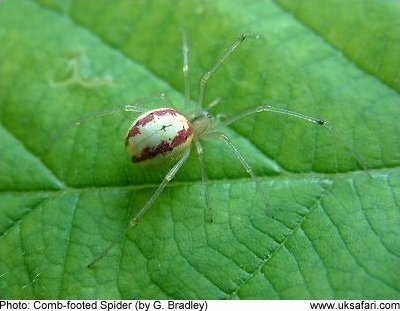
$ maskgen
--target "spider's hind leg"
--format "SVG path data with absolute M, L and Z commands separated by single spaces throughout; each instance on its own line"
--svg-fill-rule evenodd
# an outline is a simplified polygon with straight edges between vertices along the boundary
M 164 189 L 179 171 L 188 158 L 190 154 L 190 148 L 188 148 L 174 165 L 168 172 L 161 183 L 153 194 L 129 222 L 125 229 L 122 233 L 119 238 L 114 241 L 103 251 L 97 256 L 88 264 L 88 268 L 93 268 L 97 262 L 101 259 L 118 243 L 124 238 L 126 234 L 136 227 L 145 213 L 149 210 L 156 200 L 160 195 Z

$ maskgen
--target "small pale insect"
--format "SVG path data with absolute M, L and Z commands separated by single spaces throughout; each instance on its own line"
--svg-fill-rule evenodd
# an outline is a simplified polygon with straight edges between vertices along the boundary
M 116 109 L 100 112 L 89 118 L 90 119 L 101 117 L 125 111 L 142 113 L 131 125 L 126 135 L 125 142 L 126 151 L 133 163 L 140 165 L 162 165 L 172 162 L 172 166 L 153 194 L 137 212 L 129 222 L 121 237 L 113 243 L 96 257 L 88 266 L 91 267 L 110 250 L 112 246 L 119 242 L 124 235 L 137 225 L 145 213 L 154 203 L 167 185 L 179 171 L 189 156 L 193 143 L 198 157 L 206 206 L 210 222 L 214 218 L 207 187 L 208 180 L 204 164 L 203 155 L 202 139 L 217 139 L 224 143 L 236 157 L 241 165 L 255 182 L 259 181 L 250 166 L 229 138 L 221 132 L 223 128 L 247 116 L 262 112 L 268 112 L 280 114 L 299 119 L 327 129 L 344 144 L 361 166 L 365 169 L 365 166 L 358 155 L 327 122 L 318 118 L 287 110 L 266 105 L 253 107 L 221 120 L 212 116 L 204 105 L 205 92 L 207 83 L 221 65 L 242 42 L 249 38 L 258 38 L 252 33 L 241 34 L 206 73 L 202 77 L 199 82 L 198 99 L 194 105 L 190 100 L 188 48 L 186 37 L 183 31 L 183 64 L 184 102 L 186 111 L 196 111 L 193 113 L 183 114 L 172 108 L 165 107 L 148 111 L 142 107 L 133 105 L 126 105 Z M 207 107 L 211 107 L 217 104 L 219 100 L 214 100 Z

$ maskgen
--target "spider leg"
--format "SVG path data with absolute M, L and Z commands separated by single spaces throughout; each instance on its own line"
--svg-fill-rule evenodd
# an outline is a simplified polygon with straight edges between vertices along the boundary
M 78 119 L 73 121 L 70 125 L 73 126 L 79 125 L 88 121 L 99 118 L 110 116 L 123 112 L 134 112 L 143 113 L 149 110 L 138 105 L 131 105 L 127 104 L 129 105 L 123 105 L 106 110 L 95 112 L 87 116 Z M 150 100 L 154 100 L 153 98 Z
M 243 111 L 236 114 L 226 119 L 217 125 L 217 128 L 222 128 L 231 124 L 242 118 L 256 113 L 263 112 L 271 112 L 275 113 L 282 114 L 309 122 L 326 128 L 343 144 L 353 157 L 369 176 L 370 175 L 364 160 L 362 158 L 347 142 L 336 130 L 335 128 L 324 120 L 297 112 L 284 109 L 280 108 L 273 107 L 269 105 L 260 105 Z
M 210 199 L 208 189 L 208 179 L 205 168 L 204 161 L 203 153 L 203 149 L 200 142 L 196 137 L 194 141 L 196 148 L 196 149 L 198 156 L 201 174 L 203 188 L 206 200 L 206 208 L 208 212 L 209 222 L 213 222 L 214 218 L 214 214 L 212 206 L 210 203 Z
M 94 112 L 84 117 L 80 118 L 68 123 L 54 134 L 49 140 L 49 143 L 45 146 L 46 150 L 50 150 L 57 141 L 59 140 L 60 136 L 72 129 L 85 123 L 96 119 L 115 115 L 124 112 L 128 112 L 143 113 L 149 110 L 141 106 L 150 102 L 159 101 L 165 101 L 170 102 L 165 94 L 161 93 L 147 98 L 137 100 L 132 104 L 122 105 L 106 110 Z M 120 126 L 118 124 L 117 130 Z
M 182 41 L 183 61 L 183 65 L 182 69 L 183 73 L 184 89 L 184 102 L 185 108 L 188 112 L 189 108 L 188 110 L 190 103 L 190 81 L 189 60 L 188 56 L 189 50 L 186 33 L 184 29 L 181 29 L 182 35 Z
M 95 112 L 89 115 L 71 122 L 71 123 L 66 126 L 63 131 L 65 131 L 92 120 L 105 117 L 114 115 L 123 112 L 136 112 L 143 113 L 147 111 L 148 109 L 143 108 L 139 106 L 133 105 L 123 105 L 107 110 Z
M 209 110 L 216 106 L 217 105 L 218 105 L 221 99 L 222 98 L 218 97 L 216 98 L 210 102 L 207 106 L 207 110 Z
M 91 261 L 88 265 L 88 268 L 93 268 L 96 262 L 105 256 L 108 252 L 111 249 L 118 243 L 138 224 L 142 217 L 149 209 L 151 207 L 167 185 L 174 177 L 188 158 L 190 153 L 190 149 L 189 147 L 169 171 L 166 175 L 161 183 L 157 189 L 149 199 L 129 222 L 127 226 L 118 239 L 117 239 L 110 243 L 108 247 Z
M 243 167 L 246 171 L 251 177 L 255 182 L 257 178 L 255 174 L 248 163 L 246 161 L 239 151 L 233 144 L 227 136 L 223 134 L 221 134 L 217 137 L 226 144 L 231 150 L 239 160 Z
M 261 189 L 262 194 L 263 198 L 267 198 L 266 194 L 263 187 L 261 185 L 260 179 L 256 175 L 250 166 L 236 147 L 230 140 L 227 136 L 221 133 L 214 133 L 217 134 L 218 139 L 225 143 L 235 155 L 240 162 L 242 166 L 251 177 L 255 183 L 257 189 Z M 268 208 L 271 209 L 270 203 L 267 201 L 265 201 Z
M 170 101 L 166 94 L 162 93 L 149 97 L 140 99 L 131 104 L 122 105 L 106 110 L 94 112 L 87 116 L 76 120 L 71 122 L 70 126 L 74 126 L 79 125 L 88 121 L 99 118 L 110 116 L 124 112 L 132 112 L 143 113 L 149 110 L 149 109 L 142 106 L 155 101 L 164 102 L 170 103 Z
M 159 196 L 168 183 L 173 179 L 176 174 L 177 173 L 188 158 L 190 154 L 190 148 L 188 148 L 167 174 L 157 189 L 152 196 L 139 211 L 130 222 L 127 231 L 131 230 L 134 226 L 136 226 L 142 217 L 145 213 L 152 205 Z
M 208 71 L 204 74 L 200 80 L 199 84 L 198 103 L 197 102 L 198 107 L 196 108 L 200 109 L 203 105 L 205 93 L 206 85 L 208 81 L 220 66 L 229 56 L 242 42 L 248 38 L 258 38 L 258 36 L 254 34 L 250 33 L 243 33 L 245 34 L 240 34 L 239 36 L 234 42 L 224 53 Z

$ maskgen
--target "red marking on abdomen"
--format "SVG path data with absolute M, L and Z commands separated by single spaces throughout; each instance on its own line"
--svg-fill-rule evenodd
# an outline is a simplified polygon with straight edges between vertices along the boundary
M 140 156 L 135 156 L 134 154 L 131 158 L 133 162 L 137 163 L 145 161 L 155 157 L 160 154 L 164 155 L 164 154 L 168 153 L 171 149 L 171 147 L 168 141 L 162 141 L 162 142 L 152 149 L 149 147 L 144 148 L 142 151 Z
M 164 155 L 168 153 L 178 146 L 186 142 L 188 138 L 192 135 L 193 131 L 191 124 L 189 124 L 189 128 L 187 130 L 184 128 L 178 132 L 176 136 L 175 136 L 170 144 L 168 141 L 163 141 L 154 148 L 147 147 L 143 149 L 140 155 L 138 156 L 133 155 L 131 159 L 135 163 L 144 162 L 142 161 L 148 160 L 157 156 L 158 155 Z
M 189 128 L 186 130 L 184 127 L 182 130 L 178 131 L 177 135 L 173 138 L 171 145 L 173 147 L 179 146 L 180 145 L 186 141 L 191 134 L 192 136 L 193 130 L 191 124 L 189 124 Z
M 173 116 L 176 116 L 177 112 L 173 109 L 169 108 L 165 108 L 167 109 L 157 110 L 152 112 L 147 115 L 138 121 L 135 125 L 136 126 L 145 126 L 145 125 L 153 120 L 155 115 L 157 116 L 161 116 L 169 114 Z
M 128 132 L 127 137 L 133 137 L 141 133 L 139 127 L 143 127 L 150 122 L 154 120 L 154 116 L 161 116 L 169 114 L 173 116 L 176 116 L 177 112 L 173 109 L 169 108 L 165 108 L 167 109 L 157 110 L 152 112 L 146 115 L 135 123 Z
M 136 125 L 134 125 L 129 131 L 127 136 L 129 137 L 133 137 L 141 133 L 138 126 Z

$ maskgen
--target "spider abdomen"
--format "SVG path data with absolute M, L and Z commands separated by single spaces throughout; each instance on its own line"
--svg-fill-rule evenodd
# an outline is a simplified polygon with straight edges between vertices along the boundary
M 132 161 L 132 162 L 145 165 L 156 165 L 161 163 L 179 158 L 187 148 L 190 148 L 193 137 L 193 127 L 190 121 L 183 115 L 171 108 L 159 108 L 147 112 L 139 116 L 132 124 L 126 136 L 125 145 L 126 150 Z

